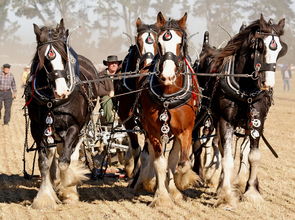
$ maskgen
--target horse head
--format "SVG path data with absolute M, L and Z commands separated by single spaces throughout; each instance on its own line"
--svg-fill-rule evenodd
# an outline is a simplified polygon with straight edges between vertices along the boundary
M 263 90 L 270 90 L 274 87 L 275 81 L 276 62 L 278 58 L 286 54 L 287 50 L 287 45 L 280 39 L 284 32 L 285 19 L 280 20 L 276 25 L 271 18 L 267 23 L 261 14 L 261 18 L 255 21 L 251 24 L 245 27 L 241 28 L 239 32 L 232 38 L 224 48 L 220 49 L 214 57 L 214 61 L 211 66 L 211 72 L 220 71 L 226 66 L 222 64 L 226 57 L 232 56 L 235 58 L 234 67 L 230 69 L 236 74 L 248 74 L 253 76 L 250 78 L 236 78 L 230 77 L 230 84 L 237 88 L 237 90 L 248 93 L 253 96 L 256 93 Z
M 62 99 L 67 98 L 70 93 L 70 89 L 68 83 L 67 71 L 66 68 L 68 60 L 68 56 L 67 39 L 69 34 L 68 30 L 65 30 L 63 19 L 61 19 L 60 23 L 54 28 L 45 26 L 40 29 L 38 25 L 34 24 L 34 31 L 36 36 L 37 46 L 38 70 L 45 69 L 49 81 L 54 91 L 54 95 L 56 99 Z
M 139 66 L 146 66 L 150 64 L 154 58 L 154 57 L 157 53 L 157 40 L 158 28 L 155 24 L 150 25 L 144 24 L 140 18 L 138 18 L 136 22 L 137 32 L 137 37 L 136 35 L 135 40 L 140 56 Z
M 157 25 L 160 30 L 158 36 L 158 40 L 160 56 L 160 60 L 158 65 L 159 75 L 160 80 L 162 81 L 164 85 L 172 85 L 176 82 L 177 74 L 183 70 L 184 63 L 183 61 L 187 54 L 186 24 L 187 16 L 186 12 L 183 17 L 179 20 L 169 19 L 167 22 L 161 12 L 158 13 L 156 26 Z

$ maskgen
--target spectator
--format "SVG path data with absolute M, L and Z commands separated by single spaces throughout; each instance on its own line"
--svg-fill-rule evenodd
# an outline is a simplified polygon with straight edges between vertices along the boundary
M 4 64 L 2 67 L 2 71 L 0 74 L 0 113 L 2 109 L 2 104 L 4 103 L 5 110 L 4 119 L 4 125 L 8 125 L 9 122 L 11 117 L 11 108 L 13 99 L 16 98 L 16 91 L 17 93 L 15 81 L 14 77 L 10 71 L 10 69 L 11 65 L 7 64 Z
M 289 64 L 290 65 L 286 64 L 283 64 L 281 68 L 281 72 L 283 81 L 283 85 L 284 91 L 290 91 L 290 80 L 292 76 L 291 71 L 291 65 Z
M 24 71 L 22 74 L 22 87 L 24 88 L 30 75 L 30 66 L 25 66 Z

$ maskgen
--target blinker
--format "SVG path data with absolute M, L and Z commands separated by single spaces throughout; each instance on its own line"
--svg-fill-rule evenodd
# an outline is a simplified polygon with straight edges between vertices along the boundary
M 52 60 L 55 59 L 56 55 L 56 54 L 51 45 L 50 46 L 50 47 L 46 56 L 48 60 Z
M 274 36 L 272 36 L 272 39 L 269 45 L 269 48 L 272 50 L 276 50 L 277 48 L 277 44 L 274 38 Z
M 171 40 L 172 36 L 172 35 L 170 31 L 171 30 L 166 30 L 168 31 L 164 34 L 163 39 L 165 41 L 167 41 Z
M 145 41 L 147 44 L 153 44 L 154 42 L 154 41 L 151 36 L 150 33 L 149 34 Z

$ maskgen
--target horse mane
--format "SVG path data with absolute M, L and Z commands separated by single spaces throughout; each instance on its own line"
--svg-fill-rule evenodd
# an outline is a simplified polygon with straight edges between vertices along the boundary
M 213 62 L 214 62 L 214 68 L 219 67 L 222 63 L 224 58 L 232 55 L 236 54 L 238 50 L 240 50 L 243 46 L 243 48 L 248 45 L 243 45 L 245 44 L 245 40 L 248 40 L 249 39 L 249 35 L 253 34 L 258 30 L 260 29 L 260 20 L 256 20 L 248 26 L 243 30 L 235 35 L 227 44 L 224 48 L 220 49 L 219 51 L 216 55 Z
M 140 25 L 137 29 L 137 33 L 139 33 L 144 32 L 148 30 L 152 30 L 157 33 L 159 32 L 159 28 L 154 24 L 149 25 L 147 24 L 144 24 Z

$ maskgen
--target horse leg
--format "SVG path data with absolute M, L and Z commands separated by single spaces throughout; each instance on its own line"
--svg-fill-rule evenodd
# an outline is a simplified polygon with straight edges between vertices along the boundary
M 192 137 L 191 130 L 187 129 L 176 137 L 178 140 L 181 147 L 181 154 L 177 169 L 176 170 L 174 177 L 175 179 L 175 183 L 178 189 L 183 190 L 187 189 L 189 187 L 198 181 L 201 182 L 201 180 L 192 169 L 191 163 L 189 158 L 192 150 L 191 141 L 192 141 Z
M 139 144 L 137 134 L 133 133 L 128 133 L 131 144 L 131 149 L 129 146 L 128 157 L 125 157 L 125 170 L 128 177 L 130 178 L 137 172 L 139 159 L 140 156 L 141 148 Z
M 173 147 L 169 154 L 168 163 L 168 190 L 170 194 L 174 200 L 175 201 L 183 199 L 183 195 L 182 194 L 177 188 L 175 184 L 174 177 L 175 171 L 180 158 L 180 151 L 181 147 L 179 141 L 176 139 L 175 138 L 173 145 Z
M 167 182 L 167 160 L 161 152 L 160 154 L 156 155 L 156 156 L 153 162 L 155 170 L 156 176 L 157 188 L 155 193 L 154 198 L 150 205 L 151 207 L 164 206 L 169 206 L 173 205 L 172 200 L 169 194 L 166 186 Z
M 219 122 L 220 128 L 219 130 L 220 134 L 221 143 L 223 147 L 222 171 L 222 178 L 219 187 L 217 206 L 222 205 L 224 205 L 226 209 L 228 209 L 235 208 L 237 203 L 237 199 L 233 191 L 231 182 L 233 174 L 234 164 L 233 154 L 232 149 L 232 144 L 233 134 L 234 130 L 232 125 L 224 120 L 222 117 Z
M 240 148 L 240 165 L 237 177 L 236 183 L 237 187 L 242 191 L 240 192 L 244 192 L 249 175 L 249 162 L 248 158 L 250 150 L 250 143 L 249 136 L 246 136 L 243 141 Z
M 60 203 L 60 200 L 58 199 L 56 194 L 53 188 L 50 176 L 50 170 L 54 157 L 56 150 L 55 148 L 43 148 L 38 151 L 39 155 L 38 162 L 39 168 L 41 175 L 41 183 L 40 188 L 32 204 L 32 208 L 37 209 L 44 209 L 51 208 L 55 209 L 57 203 Z
M 246 187 L 246 191 L 244 195 L 246 199 L 256 203 L 263 201 L 263 199 L 260 193 L 259 188 L 259 184 L 257 175 L 259 163 L 261 158 L 261 156 L 258 146 L 259 148 L 259 143 L 260 137 L 263 132 L 264 123 L 268 109 L 266 109 L 267 103 L 266 103 L 257 102 L 253 104 L 253 109 L 255 109 L 257 114 L 258 115 L 254 116 L 253 120 L 260 120 L 260 123 L 254 127 L 254 126 L 251 128 L 250 143 L 250 150 L 249 157 L 250 169 L 249 178 Z M 254 130 L 256 135 L 253 134 Z M 256 123 L 252 122 L 253 125 Z M 267 104 L 270 106 L 270 103 Z M 268 100 L 263 100 L 266 101 Z
M 84 175 L 88 173 L 88 171 L 80 161 L 76 158 L 71 163 L 71 156 L 75 146 L 73 145 L 76 143 L 79 132 L 79 129 L 77 125 L 74 125 L 69 128 L 66 135 L 64 139 L 64 145 L 62 153 L 59 159 L 59 163 L 60 175 L 61 179 L 59 187 L 59 194 L 62 199 L 64 203 L 71 203 L 78 202 L 79 198 L 77 190 L 77 184 L 81 183 L 81 181 L 89 179 Z
M 155 192 L 156 183 L 155 180 L 155 172 L 153 164 L 154 158 L 154 154 L 153 150 L 148 150 L 152 148 L 150 141 L 147 139 L 145 143 L 144 148 L 140 156 L 140 167 L 134 178 L 134 179 L 131 184 L 130 187 L 134 188 L 136 192 L 137 191 L 141 189 L 141 187 L 142 187 L 149 192 Z

